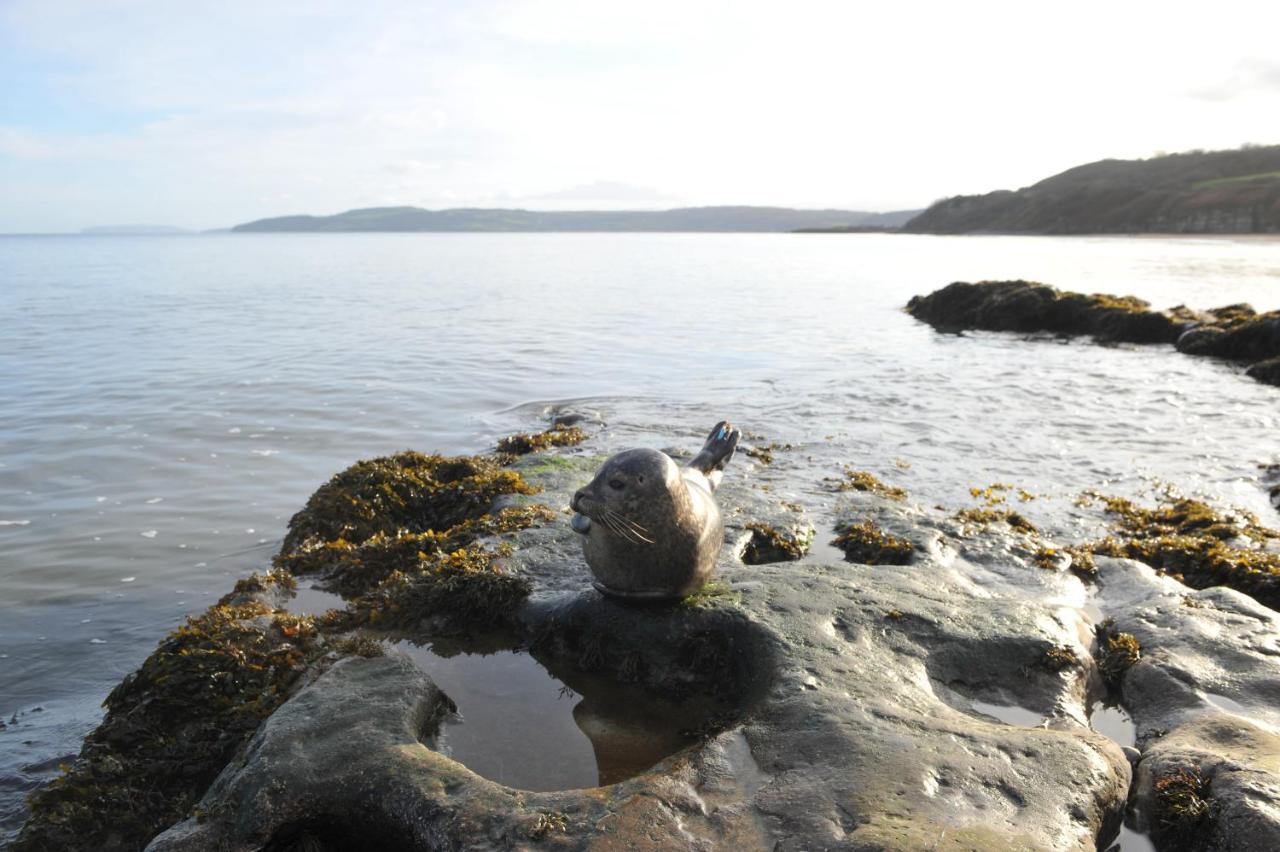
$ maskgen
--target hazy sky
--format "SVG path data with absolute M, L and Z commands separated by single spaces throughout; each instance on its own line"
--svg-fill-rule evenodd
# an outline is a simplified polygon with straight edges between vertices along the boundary
M 205 228 L 287 213 L 330 213 L 361 206 L 657 207 L 748 203 L 886 210 L 922 206 L 943 195 L 1017 187 L 1094 158 L 1280 142 L 1280 2 L 1137 2 L 759 2 L 515 0 L 511 2 L 396 2 L 392 0 L 0 0 L 0 232 L 75 230 L 85 225 L 145 222 Z

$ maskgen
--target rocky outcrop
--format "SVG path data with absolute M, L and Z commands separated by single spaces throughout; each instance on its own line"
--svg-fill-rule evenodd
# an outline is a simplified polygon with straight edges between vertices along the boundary
M 1247 374 L 1263 383 L 1280 385 L 1280 312 L 1258 313 L 1249 305 L 1233 305 L 1198 313 L 1182 306 L 1166 311 L 1152 310 L 1148 302 L 1129 296 L 1089 295 L 1061 291 L 1037 282 L 1015 281 L 956 282 L 927 295 L 912 297 L 906 308 L 911 315 L 946 333 L 970 330 L 1044 332 L 1067 336 L 1091 336 L 1099 341 L 1144 344 L 1167 343 L 1186 354 L 1216 357 L 1248 365 Z
M 1014 554 L 1022 534 L 991 532 L 971 554 L 943 543 L 947 532 L 901 502 L 855 491 L 843 497 L 838 513 L 916 529 L 925 555 L 913 566 L 874 566 L 816 560 L 758 567 L 727 561 L 719 567 L 727 592 L 695 603 L 661 607 L 624 606 L 586 590 L 581 559 L 566 559 L 570 530 L 545 527 L 513 533 L 520 569 L 537 590 L 520 610 L 516 638 L 550 665 L 587 665 L 605 673 L 633 670 L 653 688 L 667 693 L 710 688 L 729 709 L 702 742 L 630 780 L 601 789 L 535 793 L 504 788 L 431 750 L 423 721 L 437 718 L 446 699 L 398 659 L 340 663 L 281 710 L 200 802 L 200 814 L 156 838 L 151 850 L 250 849 L 296 837 L 319 814 L 343 837 L 376 825 L 385 849 L 514 848 L 537 839 L 564 848 L 716 848 L 1095 849 L 1098 839 L 1117 824 L 1127 796 L 1131 769 L 1120 748 L 1088 728 L 1085 708 L 1092 675 L 1091 626 L 1070 600 L 1084 598 L 1077 579 L 1032 568 Z M 788 511 L 758 491 L 726 485 L 721 498 L 729 514 L 783 521 Z M 522 474 L 549 502 L 568 497 L 576 476 L 554 467 L 546 475 Z M 1013 725 L 993 715 L 990 705 L 1019 707 L 1042 724 Z M 1079 664 L 1067 670 L 1044 664 L 1049 649 L 1069 647 Z M 353 698 L 377 685 L 373 711 L 356 720 Z M 554 591 L 571 573 L 579 590 Z
M 676 604 L 622 605 L 591 591 L 579 541 L 556 511 L 599 466 L 601 455 L 562 449 L 496 463 L 410 455 L 361 464 L 330 482 L 298 517 L 279 564 L 344 590 L 349 606 L 304 625 L 271 615 L 268 650 L 304 633 L 312 644 L 262 725 L 226 759 L 214 782 L 148 845 L 150 850 L 515 849 L 691 849 L 1096 850 L 1115 836 L 1132 794 L 1163 848 L 1264 849 L 1280 832 L 1272 705 L 1280 693 L 1277 615 L 1239 593 L 1217 588 L 1196 592 L 1138 562 L 1100 557 L 1095 592 L 1073 570 L 1073 550 L 1048 541 L 989 488 L 987 510 L 966 513 L 916 507 L 904 491 L 860 470 L 824 479 L 807 455 L 727 477 L 718 494 L 727 529 L 715 586 Z M 654 765 L 601 787 L 536 792 L 514 789 L 481 776 L 439 749 L 441 724 L 462 708 L 407 657 L 381 643 L 391 637 L 490 653 L 496 648 L 523 650 L 581 695 L 580 681 L 610 679 L 674 700 L 691 714 L 687 743 Z M 738 555 L 760 527 L 818 529 L 812 551 L 778 564 L 748 565 Z M 870 528 L 905 543 L 910 564 L 877 563 L 824 544 L 837 530 Z M 1129 753 L 1090 727 L 1090 707 L 1109 692 L 1136 715 L 1139 751 Z M 391 530 L 364 511 L 383 494 L 410 523 L 422 512 L 453 519 L 451 528 Z M 249 581 L 225 605 L 273 608 L 289 583 Z M 104 848 L 101 834 L 70 838 L 66 848 Z M 488 510 L 476 515 L 471 496 L 489 491 Z M 99 826 L 118 813 L 96 811 Z

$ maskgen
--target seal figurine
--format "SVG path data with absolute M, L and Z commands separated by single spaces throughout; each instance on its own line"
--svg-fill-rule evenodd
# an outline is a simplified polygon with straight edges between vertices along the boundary
M 571 501 L 573 530 L 583 535 L 584 554 L 597 590 L 612 597 L 639 600 L 666 600 L 684 597 L 700 590 L 713 573 L 725 534 L 722 518 L 713 494 L 740 440 L 740 431 L 723 421 L 714 426 L 701 451 L 683 469 L 663 452 L 650 449 L 630 449 L 610 457 L 588 485 L 576 492 Z

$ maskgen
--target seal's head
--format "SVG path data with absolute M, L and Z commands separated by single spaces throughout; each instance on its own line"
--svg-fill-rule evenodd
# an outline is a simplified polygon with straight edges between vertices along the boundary
M 586 523 L 575 517 L 572 528 L 587 535 L 591 532 L 592 522 L 618 538 L 633 544 L 652 544 L 654 540 L 650 525 L 655 518 L 670 514 L 673 509 L 672 494 L 681 477 L 680 469 L 666 454 L 650 449 L 634 449 L 619 453 L 608 459 L 590 483 L 575 494 L 569 505 Z

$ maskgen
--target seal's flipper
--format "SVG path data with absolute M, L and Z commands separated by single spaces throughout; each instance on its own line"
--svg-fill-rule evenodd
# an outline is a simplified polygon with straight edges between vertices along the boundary
M 713 487 L 719 482 L 720 473 L 732 458 L 742 433 L 726 421 L 720 421 L 711 431 L 701 451 L 690 461 L 688 466 L 703 473 L 712 483 Z

